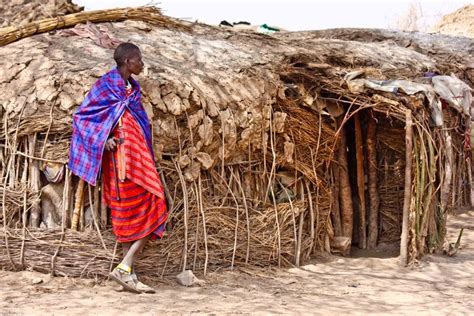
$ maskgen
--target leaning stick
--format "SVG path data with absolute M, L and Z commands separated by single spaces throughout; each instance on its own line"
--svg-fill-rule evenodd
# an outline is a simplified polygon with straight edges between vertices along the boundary
M 104 249 L 104 250 L 108 251 L 108 249 L 105 243 L 100 230 L 97 217 L 98 217 L 98 212 L 97 208 L 98 204 L 96 203 L 98 202 L 96 199 L 95 204 L 93 201 L 91 185 L 88 184 L 88 191 L 89 201 L 91 209 L 91 213 L 93 218 L 94 225 L 97 231 L 100 240 Z
M 83 202 L 84 188 L 85 181 L 81 179 L 80 178 L 76 192 L 75 199 L 73 215 L 72 220 L 71 229 L 76 230 L 77 230 L 80 214 Z

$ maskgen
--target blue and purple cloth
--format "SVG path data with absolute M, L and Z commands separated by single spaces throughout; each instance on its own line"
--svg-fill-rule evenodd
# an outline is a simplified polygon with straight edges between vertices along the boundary
M 125 91 L 125 81 L 121 76 L 117 68 L 115 68 L 104 75 L 96 82 L 87 95 L 79 108 L 73 116 L 73 132 L 70 149 L 68 167 L 73 173 L 85 181 L 92 185 L 96 185 L 102 162 L 105 144 L 111 132 L 127 108 L 140 126 L 144 135 L 148 147 L 153 156 L 150 124 L 145 111 L 141 103 L 141 97 L 140 86 L 134 79 L 130 77 L 133 88 L 132 94 L 127 98 Z

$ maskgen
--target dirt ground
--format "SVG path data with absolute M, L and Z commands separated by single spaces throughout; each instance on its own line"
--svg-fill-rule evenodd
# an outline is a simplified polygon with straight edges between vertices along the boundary
M 358 252 L 359 257 L 345 258 L 334 256 L 318 260 L 301 268 L 224 271 L 208 274 L 202 286 L 183 288 L 171 280 L 157 285 L 158 293 L 137 295 L 124 292 L 117 292 L 114 284 L 108 283 L 100 285 L 91 280 L 79 280 L 60 278 L 53 278 L 34 272 L 0 272 L 0 315 L 46 314 L 63 315 L 89 314 L 112 315 L 143 315 L 204 313 L 209 314 L 237 314 L 242 313 L 261 314 L 276 313 L 345 314 L 468 314 L 474 312 L 474 211 L 467 211 L 449 219 L 449 240 L 454 242 L 461 227 L 465 227 L 460 250 L 454 258 L 441 254 L 427 256 L 415 266 L 410 268 L 400 268 L 396 257 L 383 258 L 374 251 L 373 257 L 364 257 Z

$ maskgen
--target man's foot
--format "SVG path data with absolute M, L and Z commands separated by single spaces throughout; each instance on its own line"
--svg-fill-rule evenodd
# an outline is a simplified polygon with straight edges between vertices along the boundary
M 155 289 L 151 287 L 146 285 L 138 280 L 137 275 L 133 272 L 131 275 L 132 279 L 133 279 L 137 290 L 141 292 L 142 293 L 147 293 L 151 294 L 156 293 L 156 291 Z
M 137 289 L 137 283 L 136 283 L 134 278 L 132 278 L 131 269 L 121 264 L 119 264 L 109 275 L 110 278 L 122 286 L 126 290 L 135 293 L 141 293 L 141 291 Z

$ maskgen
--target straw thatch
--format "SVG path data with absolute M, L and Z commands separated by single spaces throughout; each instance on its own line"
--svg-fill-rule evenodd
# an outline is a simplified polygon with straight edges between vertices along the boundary
M 147 70 L 138 78 L 144 94 L 143 102 L 152 122 L 154 144 L 172 204 L 169 230 L 165 239 L 151 245 L 142 261 L 142 270 L 154 275 L 190 268 L 198 270 L 244 265 L 301 264 L 318 251 L 337 250 L 336 237 L 346 236 L 355 245 L 362 243 L 361 229 L 352 231 L 352 222 L 364 209 L 358 200 L 366 191 L 355 180 L 354 113 L 359 112 L 358 124 L 364 130 L 372 117 L 377 122 L 376 157 L 380 204 L 379 240 L 398 240 L 401 228 L 399 199 L 403 196 L 405 111 L 413 111 L 415 126 L 415 155 L 421 157 L 414 174 L 414 198 L 411 216 L 410 253 L 412 259 L 436 248 L 443 239 L 444 217 L 448 208 L 465 203 L 469 187 L 463 186 L 468 169 L 463 155 L 457 156 L 451 167 L 454 181 L 445 182 L 444 130 L 452 137 L 452 149 L 462 154 L 465 127 L 460 125 L 465 116 L 448 107 L 444 119 L 446 130 L 432 126 L 430 104 L 423 96 L 350 89 L 344 76 L 355 71 L 362 71 L 365 78 L 420 80 L 424 72 L 455 73 L 464 79 L 471 75 L 466 69 L 439 62 L 433 50 L 428 54 L 392 43 L 364 43 L 340 39 L 325 39 L 322 32 L 283 33 L 272 37 L 248 32 L 237 32 L 199 24 L 191 25 L 163 17 L 154 23 L 160 12 L 147 7 L 143 10 L 120 11 L 120 19 L 135 12 L 135 21 L 80 25 L 68 30 L 39 34 L 8 44 L 0 49 L 0 99 L 2 103 L 0 129 L 3 206 L 0 266 L 8 268 L 30 268 L 75 276 L 106 276 L 114 254 L 113 239 L 107 232 L 107 211 L 100 203 L 100 190 L 86 187 L 79 232 L 69 231 L 77 182 L 66 169 L 62 178 L 47 172 L 66 161 L 71 129 L 71 115 L 95 80 L 112 66 L 113 42 L 131 40 L 141 47 Z M 46 224 L 37 197 L 52 178 L 61 178 L 60 203 L 47 211 L 56 214 L 61 231 L 35 228 Z M 87 19 L 101 21 L 105 12 L 94 12 Z M 8 38 L 17 29 L 0 30 Z M 347 209 L 347 199 L 353 200 L 353 213 Z M 450 50 L 439 41 L 441 55 Z M 466 56 L 453 54 L 461 64 Z M 39 29 L 52 20 L 36 23 Z M 447 182 L 449 189 L 443 191 L 438 188 Z M 449 202 L 438 208 L 441 200 Z M 341 146 L 342 137 L 348 144 Z M 372 31 L 374 37 L 382 31 Z M 69 20 L 77 21 L 78 14 Z
M 470 4 L 462 7 L 455 11 L 442 17 L 433 28 L 433 31 L 443 34 L 454 36 L 461 36 L 473 38 L 474 36 L 474 5 Z

